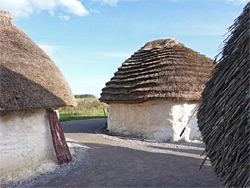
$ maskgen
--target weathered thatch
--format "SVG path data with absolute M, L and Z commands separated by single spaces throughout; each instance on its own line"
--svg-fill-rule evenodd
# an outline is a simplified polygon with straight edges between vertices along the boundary
M 144 102 L 149 100 L 158 99 L 176 100 L 195 101 L 200 100 L 201 93 L 206 83 L 214 66 L 213 60 L 188 48 L 183 44 L 172 38 L 168 39 L 161 39 L 148 42 L 146 45 L 136 52 L 128 59 L 121 66 L 110 81 L 106 83 L 106 87 L 102 91 L 100 100 L 107 103 L 137 103 Z
M 230 34 L 221 53 L 221 57 L 217 65 L 210 81 L 208 81 L 202 95 L 202 99 L 203 103 L 200 107 L 198 114 L 198 120 L 199 128 L 202 134 L 206 147 L 207 156 L 210 158 L 214 171 L 227 187 L 250 187 L 250 173 L 249 171 L 250 159 L 250 84 L 250 3 L 249 2 L 244 9 L 243 13 L 237 18 L 229 30 Z
M 73 107 L 75 104 L 74 97 L 68 84 L 61 72 L 50 58 L 20 29 L 11 22 L 12 15 L 8 12 L 0 11 L 0 113 L 11 111 L 28 110 L 42 108 L 51 108 L 68 105 Z

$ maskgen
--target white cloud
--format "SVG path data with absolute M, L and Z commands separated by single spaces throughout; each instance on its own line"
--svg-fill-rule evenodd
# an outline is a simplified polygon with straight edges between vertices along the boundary
M 0 10 L 3 10 L 11 12 L 14 16 L 19 17 L 26 17 L 30 15 L 33 11 L 33 8 L 31 4 L 30 0 L 0 0 Z
M 44 44 L 39 44 L 38 46 L 50 57 L 52 58 L 55 54 L 56 50 L 57 50 L 61 47 L 59 46 L 55 46 Z
M 3 10 L 8 11 L 13 14 L 14 17 L 27 17 L 31 15 L 31 14 L 35 12 L 39 12 L 45 10 L 47 10 L 50 15 L 54 17 L 56 10 L 60 9 L 69 13 L 79 16 L 87 16 L 89 13 L 85 8 L 80 1 L 81 0 L 0 0 L 0 9 Z
M 90 12 L 98 14 L 102 11 L 95 9 L 90 9 Z
M 89 13 L 81 3 L 80 1 L 76 0 L 59 0 L 59 2 L 60 2 L 62 6 L 64 6 L 69 13 L 72 13 L 78 16 L 87 16 Z
M 100 3 L 106 4 L 112 6 L 116 6 L 119 0 L 92 0 L 96 2 L 102 2 Z
M 56 0 L 30 0 L 34 7 L 36 7 L 40 9 L 41 10 L 51 10 L 55 9 L 58 5 L 59 2 Z
M 70 17 L 67 15 L 60 15 L 57 17 L 64 21 L 68 21 Z
M 54 11 L 50 10 L 49 13 L 51 17 L 54 17 L 55 13 Z
M 243 5 L 247 3 L 249 1 L 247 0 L 227 0 L 227 2 L 236 4 L 237 5 Z

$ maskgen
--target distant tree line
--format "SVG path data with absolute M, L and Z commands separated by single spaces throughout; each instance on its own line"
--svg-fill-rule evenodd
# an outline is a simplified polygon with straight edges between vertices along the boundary
M 91 94 L 82 94 L 80 95 L 74 95 L 76 99 L 77 98 L 95 98 L 95 96 Z

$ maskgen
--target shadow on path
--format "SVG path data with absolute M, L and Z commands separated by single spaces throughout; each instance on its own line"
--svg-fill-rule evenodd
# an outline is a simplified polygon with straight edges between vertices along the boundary
M 171 148 L 167 147 L 153 146 L 147 146 L 154 149 L 158 149 L 170 151 L 179 152 L 184 152 L 194 154 L 201 155 L 203 153 L 204 149 L 205 148 L 195 149 L 179 148 Z
M 144 151 L 123 147 L 106 145 L 102 144 L 85 143 L 83 144 L 89 148 L 89 153 L 91 158 L 90 165 L 87 169 L 79 164 L 79 168 L 76 170 L 78 175 L 74 174 L 75 173 L 70 174 L 66 177 L 57 178 L 44 186 L 57 187 L 63 186 L 76 187 L 217 187 L 221 186 L 214 174 L 210 166 L 203 166 L 202 170 L 199 171 L 199 167 L 203 159 L 191 158 L 193 157 L 180 156 L 172 154 L 167 154 Z
M 96 119 L 84 120 L 80 120 L 64 122 L 61 123 L 63 130 L 64 133 L 90 133 L 94 134 L 96 129 L 101 130 L 103 128 L 105 128 L 106 118 L 102 118 L 104 119 Z

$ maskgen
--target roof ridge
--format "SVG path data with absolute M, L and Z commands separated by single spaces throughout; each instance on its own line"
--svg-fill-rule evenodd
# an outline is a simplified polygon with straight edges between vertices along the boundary
M 164 38 L 166 39 L 161 39 L 153 40 L 149 42 L 148 42 L 139 50 L 149 50 L 154 48 L 158 48 L 171 47 L 176 46 L 176 45 L 185 47 L 185 45 L 184 44 L 179 42 L 176 38 Z
M 7 11 L 4 11 L 0 10 L 0 20 L 8 18 L 11 19 L 13 18 L 12 14 Z

